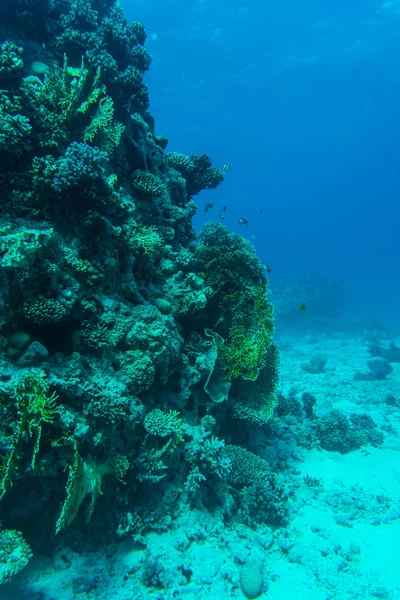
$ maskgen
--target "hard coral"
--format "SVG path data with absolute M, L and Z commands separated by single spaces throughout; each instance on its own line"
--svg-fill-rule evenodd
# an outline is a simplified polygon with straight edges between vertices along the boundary
M 219 223 L 211 222 L 204 227 L 200 235 L 200 243 L 196 250 L 196 256 L 201 274 L 211 290 L 214 305 L 219 307 L 220 313 L 216 320 L 222 335 L 226 340 L 220 356 L 226 361 L 228 376 L 239 377 L 250 380 L 256 380 L 264 363 L 265 357 L 271 342 L 273 327 L 273 309 L 267 294 L 267 278 L 265 274 L 265 268 L 257 258 L 254 247 L 247 240 L 236 234 L 232 234 Z
M 7 582 L 11 578 L 25 567 L 32 556 L 32 552 L 31 549 L 24 539 L 21 532 L 14 530 L 0 530 L 0 584 Z
M 75 518 L 85 503 L 97 522 L 87 528 L 85 539 L 94 544 L 108 522 L 111 537 L 121 522 L 129 521 L 127 512 L 149 504 L 151 483 L 152 525 L 194 503 L 215 509 L 215 499 L 240 510 L 243 521 L 251 515 L 254 493 L 281 506 L 267 463 L 244 448 L 244 428 L 234 427 L 233 419 L 247 420 L 247 429 L 266 423 L 274 406 L 279 354 L 271 341 L 273 319 L 265 271 L 250 243 L 216 223 L 208 224 L 197 241 L 191 220 L 197 209 L 191 196 L 221 184 L 225 172 L 212 166 L 209 157 L 165 152 L 167 138 L 155 132 L 155 119 L 148 111 L 148 93 L 142 77 L 150 62 L 143 26 L 128 22 L 115 0 L 17 0 L 0 5 L 1 58 L 0 127 L 0 184 L 2 188 L 2 220 L 0 226 L 0 354 L 3 376 L 0 404 L 3 463 L 0 474 L 3 520 L 14 520 L 15 497 L 25 498 L 28 485 L 45 509 L 30 526 L 39 545 L 46 544 L 54 532 L 76 527 Z M 162 480 L 168 480 L 169 491 L 184 486 L 179 503 L 157 503 L 163 492 Z M 247 502 L 232 494 L 232 486 L 252 489 Z M 265 478 L 271 488 L 253 491 L 260 476 Z M 118 485 L 127 468 L 126 486 Z M 60 513 L 60 501 L 66 485 L 66 497 Z M 27 376 L 27 364 L 35 369 Z M 104 489 L 103 502 L 96 500 Z

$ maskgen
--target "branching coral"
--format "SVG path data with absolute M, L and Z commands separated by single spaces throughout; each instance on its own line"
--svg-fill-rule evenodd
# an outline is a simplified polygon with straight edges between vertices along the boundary
M 175 152 L 168 152 L 166 155 L 166 161 L 169 166 L 179 172 L 186 181 L 187 192 L 189 196 L 197 195 L 201 191 L 207 189 L 215 189 L 223 181 L 225 176 L 224 172 L 220 169 L 212 167 L 211 159 L 205 154 L 198 156 L 194 155 L 188 156 Z
M 12 42 L 7 41 L 0 44 L 0 82 L 3 86 L 6 81 L 11 81 L 15 78 L 21 75 L 24 64 L 22 58 L 23 50 L 22 46 L 18 46 Z
M 182 441 L 185 430 L 185 426 L 177 411 L 171 410 L 167 413 L 165 413 L 159 409 L 154 409 L 146 415 L 144 422 L 144 426 L 147 432 L 153 435 L 164 437 L 174 437 L 177 441 Z
M 133 248 L 140 248 L 145 254 L 156 255 L 162 253 L 164 242 L 163 238 L 155 226 L 148 226 L 142 225 L 142 226 L 131 220 L 130 222 L 128 238 Z
M 134 190 L 140 193 L 150 196 L 160 197 L 165 190 L 164 186 L 160 178 L 148 172 L 140 170 L 136 170 L 133 174 L 132 179 L 132 183 Z
M 40 130 L 40 146 L 46 148 L 56 148 L 64 145 L 67 131 L 73 134 L 76 140 L 95 144 L 109 152 L 118 145 L 125 127 L 114 120 L 114 104 L 111 98 L 107 93 L 105 85 L 100 82 L 101 71 L 99 67 L 95 70 L 86 67 L 82 57 L 80 67 L 70 67 L 65 54 L 62 68 L 54 68 L 46 74 L 43 83 L 38 77 L 32 76 L 25 78 L 21 88 L 25 98 L 25 102 L 29 103 L 35 119 L 35 128 Z
M 18 154 L 22 153 L 20 145 L 23 141 L 28 139 L 32 131 L 32 127 L 27 116 L 21 114 L 21 109 L 20 98 L 16 97 L 10 97 L 5 91 L 1 90 L 0 93 L 0 152 L 12 152 Z
M 58 410 L 56 402 L 58 396 L 54 393 L 49 394 L 49 383 L 44 371 L 31 371 L 26 374 L 19 385 L 13 391 L 13 398 L 18 414 L 16 427 L 12 439 L 12 445 L 10 453 L 3 458 L 4 463 L 0 473 L 0 500 L 14 483 L 27 440 L 32 440 L 33 444 L 30 466 L 34 470 L 37 455 L 39 451 L 42 429 L 44 423 L 52 423 Z

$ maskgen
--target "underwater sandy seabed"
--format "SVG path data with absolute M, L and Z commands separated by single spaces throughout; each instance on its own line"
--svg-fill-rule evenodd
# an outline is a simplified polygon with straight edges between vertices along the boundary
M 35 556 L 24 570 L 0 589 L 0 600 L 45 600 L 98 599 L 131 600 L 208 599 L 245 598 L 239 584 L 240 565 L 250 561 L 262 561 L 264 573 L 264 589 L 259 597 L 268 600 L 305 600 L 400 599 L 400 363 L 392 363 L 393 371 L 384 381 L 355 381 L 352 376 L 358 371 L 364 371 L 369 355 L 364 335 L 280 335 L 278 342 L 281 354 L 280 390 L 285 394 L 309 392 L 316 397 L 315 414 L 320 415 L 335 408 L 347 414 L 368 413 L 385 436 L 381 447 L 364 446 L 360 449 L 342 454 L 300 444 L 303 424 L 292 417 L 282 419 L 267 432 L 260 433 L 256 444 L 272 467 L 283 472 L 292 491 L 290 525 L 276 530 L 263 525 L 253 529 L 242 525 L 226 526 L 221 515 L 194 510 L 180 517 L 166 534 L 147 534 L 147 548 L 139 547 L 128 539 L 94 554 L 80 555 L 62 547 L 53 558 Z M 327 362 L 323 373 L 307 373 L 302 366 L 312 355 L 323 354 Z M 143 564 L 150 565 L 154 572 L 148 576 L 159 588 L 143 585 Z M 397 402 L 388 404 L 386 398 L 391 395 L 397 397 Z M 400 340 L 390 336 L 397 345 Z

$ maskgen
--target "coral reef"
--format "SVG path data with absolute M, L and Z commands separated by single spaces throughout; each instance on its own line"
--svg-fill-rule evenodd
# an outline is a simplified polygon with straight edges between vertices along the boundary
M 196 207 L 192 196 L 221 184 L 225 172 L 213 167 L 208 156 L 189 156 L 166 151 L 167 139 L 156 134 L 143 75 L 150 65 L 143 26 L 128 22 L 115 0 L 27 0 L 2 4 L 0 59 L 0 183 L 3 191 L 0 221 L 0 414 L 0 494 L 4 544 L 20 540 L 20 530 L 34 550 L 55 545 L 54 533 L 83 550 L 113 536 L 156 530 L 186 507 L 229 507 L 225 513 L 247 522 L 256 520 L 254 503 L 257 496 L 263 499 L 258 520 L 283 522 L 286 514 L 286 492 L 265 461 L 245 448 L 252 429 L 267 424 L 276 404 L 279 358 L 276 346 L 272 343 L 273 313 L 265 270 L 250 243 L 217 223 L 207 223 L 198 239 L 191 224 Z M 84 527 L 86 534 L 77 541 L 76 534 Z M 146 582 L 156 577 L 149 567 Z M 24 509 L 13 510 L 24 497 Z
M 332 410 L 319 421 L 317 428 L 317 437 L 319 440 L 322 448 L 331 451 L 337 451 L 342 453 L 346 453 L 359 448 L 366 444 L 370 444 L 374 446 L 378 446 L 383 443 L 384 437 L 382 432 L 378 431 L 377 426 L 369 415 L 365 414 L 355 414 L 351 415 L 350 420 L 342 413 L 337 410 Z
M 13 530 L 0 530 L 0 584 L 6 582 L 27 565 L 32 555 L 32 551 L 22 536 L 21 532 Z
M 310 319 L 315 322 L 322 321 L 335 321 L 339 317 L 346 299 L 349 295 L 350 291 L 349 283 L 339 278 L 328 278 L 315 274 L 312 274 L 295 278 L 275 281 L 273 289 L 273 301 L 277 320 L 283 324 L 298 326 L 303 320 L 299 319 L 298 307 L 302 304 L 306 306 L 307 325 L 310 326 Z
M 383 358 L 377 358 L 367 361 L 368 371 L 364 372 L 357 371 L 353 377 L 354 380 L 363 381 L 379 381 L 386 380 L 387 376 L 392 373 L 393 369 L 390 363 L 387 359 Z

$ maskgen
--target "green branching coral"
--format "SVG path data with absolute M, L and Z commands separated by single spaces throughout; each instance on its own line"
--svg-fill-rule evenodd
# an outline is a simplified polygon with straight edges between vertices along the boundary
M 94 72 L 85 66 L 83 57 L 79 68 L 69 66 L 66 55 L 64 55 L 63 68 L 54 68 L 45 75 L 44 81 L 35 76 L 25 77 L 21 89 L 35 117 L 35 123 L 42 131 L 40 137 L 40 147 L 53 148 L 65 145 L 65 140 L 71 137 L 71 133 L 73 139 L 92 143 L 109 153 L 118 145 L 125 127 L 114 120 L 114 105 L 111 98 L 107 93 L 105 85 L 100 83 L 100 67 Z
M 157 255 L 163 252 L 162 251 L 164 246 L 164 239 L 155 226 L 148 226 L 140 225 L 131 219 L 129 222 L 129 228 L 128 239 L 129 243 L 134 249 L 139 248 L 146 254 Z
M 33 370 L 26 373 L 19 385 L 13 390 L 12 397 L 16 407 L 18 418 L 12 441 L 12 447 L 10 453 L 3 458 L 3 465 L 0 471 L 0 499 L 5 495 L 9 488 L 13 486 L 18 469 L 24 454 L 24 449 L 27 445 L 27 439 L 33 443 L 32 453 L 30 464 L 31 469 L 35 469 L 36 459 L 39 449 L 43 424 L 53 422 L 58 409 L 56 402 L 58 396 L 54 393 L 49 393 L 49 384 L 46 374 L 43 370 L 37 371 Z

